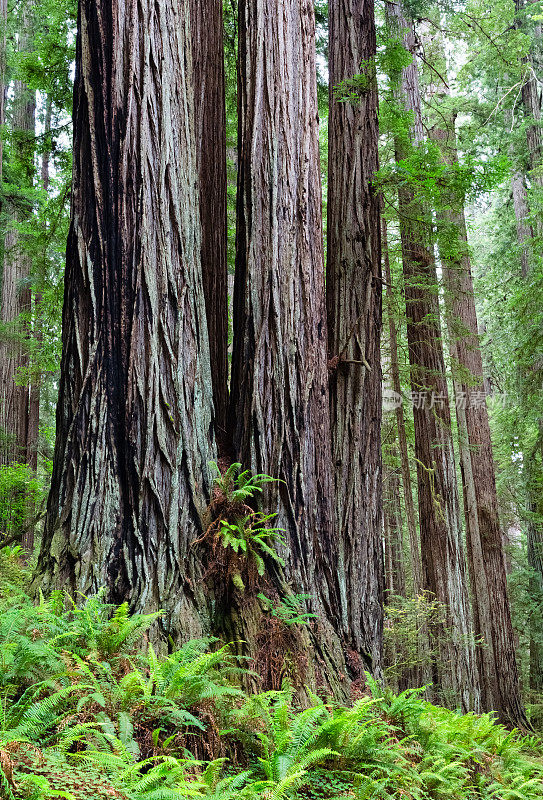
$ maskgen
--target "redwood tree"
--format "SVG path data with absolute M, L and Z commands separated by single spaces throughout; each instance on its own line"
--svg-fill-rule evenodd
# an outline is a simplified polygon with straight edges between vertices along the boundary
M 407 332 L 413 394 L 419 513 L 424 588 L 446 607 L 449 627 L 454 637 L 448 641 L 441 630 L 436 632 L 440 653 L 436 667 L 436 682 L 447 701 L 468 710 L 478 707 L 478 680 L 474 653 L 466 571 L 451 425 L 451 420 L 441 332 L 436 270 L 431 229 L 425 210 L 409 182 L 402 179 L 398 190 L 401 240 L 406 302 Z M 406 18 L 399 2 L 386 2 L 388 24 L 394 36 L 401 38 L 412 59 L 394 79 L 397 99 L 411 115 L 411 141 L 415 146 L 422 141 L 422 118 L 413 26 Z M 402 135 L 395 139 L 396 160 L 401 164 L 410 152 Z
M 362 653 L 369 669 L 379 670 L 381 658 L 383 614 L 382 512 L 381 417 L 382 413 L 380 347 L 382 304 L 380 221 L 380 202 L 372 183 L 378 165 L 377 83 L 375 73 L 376 34 L 373 2 L 354 0 L 332 0 L 329 4 L 329 75 L 330 89 L 327 224 L 327 283 L 328 347 L 331 370 L 330 396 L 336 532 L 337 530 L 342 629 L 345 637 L 358 652 Z M 360 72 L 362 66 L 361 90 L 355 101 L 344 102 L 336 99 L 342 83 Z
M 483 643 L 476 651 L 480 683 L 482 711 L 496 711 L 503 723 L 514 726 L 526 726 L 527 722 L 522 703 L 509 598 L 502 532 L 500 525 L 491 434 L 484 388 L 483 364 L 480 343 L 463 199 L 458 191 L 444 188 L 437 216 L 440 257 L 443 269 L 446 314 L 453 368 L 459 447 L 465 514 L 467 555 L 470 572 L 474 626 L 477 639 Z M 456 171 L 458 159 L 454 118 L 447 118 L 439 111 L 439 121 L 431 131 L 432 138 L 439 146 L 444 162 Z M 446 76 L 446 60 L 440 40 L 436 35 L 428 44 L 427 55 L 431 51 L 442 76 Z M 448 94 L 448 87 L 433 80 L 438 102 Z
M 20 315 L 30 311 L 31 298 L 29 280 L 32 264 L 31 257 L 25 247 L 24 237 L 20 233 L 20 224 L 26 222 L 32 213 L 32 206 L 27 194 L 33 183 L 34 163 L 36 100 L 35 93 L 22 80 L 18 79 L 14 83 L 11 120 L 14 137 L 13 153 L 15 165 L 21 177 L 21 191 L 13 195 L 7 205 L 8 215 L 8 229 L 5 237 L 0 316 L 2 322 L 6 327 L 5 340 L 0 343 L 0 430 L 2 437 L 0 445 L 0 459 L 2 463 L 26 462 L 28 458 L 28 447 L 29 387 L 20 382 L 20 373 L 28 370 L 28 356 L 20 341 L 21 330 Z M 31 45 L 33 11 L 31 3 L 21 10 L 18 38 L 18 50 L 25 53 Z M 5 9 L 0 4 L 0 23 L 3 35 L 6 19 L 2 19 Z M 0 115 L 4 113 L 2 96 Z M 3 64 L 3 51 L 0 55 Z M 0 92 L 4 95 L 3 85 Z
M 268 486 L 262 501 L 267 512 L 278 512 L 274 524 L 286 531 L 287 546 L 283 549 L 286 575 L 297 591 L 311 594 L 324 626 L 330 619 L 339 631 L 334 521 L 326 344 L 327 340 L 318 139 L 318 119 L 315 59 L 315 20 L 312 0 L 241 0 L 239 7 L 239 158 L 236 271 L 234 297 L 234 337 L 231 395 L 231 419 L 236 457 L 248 468 L 271 475 L 281 481 Z
M 163 625 L 173 635 L 201 632 L 201 616 L 195 612 L 200 586 L 189 546 L 200 532 L 208 482 L 208 459 L 213 455 L 211 376 L 199 255 L 200 243 L 188 1 L 81 0 L 79 4 L 74 105 L 74 174 L 63 315 L 63 347 L 53 476 L 39 567 L 46 587 L 63 586 L 88 594 L 106 585 L 110 601 L 129 600 L 133 609 L 166 609 Z

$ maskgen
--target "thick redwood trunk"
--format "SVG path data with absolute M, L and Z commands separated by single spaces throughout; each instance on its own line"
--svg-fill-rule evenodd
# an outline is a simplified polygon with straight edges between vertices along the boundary
M 478 708 L 478 684 L 469 607 L 466 573 L 448 394 L 441 334 L 436 270 L 430 225 L 424 210 L 408 183 L 399 186 L 400 227 L 405 284 L 407 329 L 413 395 L 422 563 L 425 588 L 446 606 L 452 642 L 437 632 L 440 644 L 435 689 L 439 690 L 442 700 L 467 710 Z M 421 104 L 412 25 L 407 21 L 399 4 L 388 2 L 386 7 L 389 26 L 395 34 L 403 37 L 404 45 L 413 56 L 413 62 L 403 70 L 397 86 L 398 97 L 413 114 L 412 142 L 416 145 L 422 140 Z M 410 152 L 399 137 L 396 141 L 396 157 L 399 162 Z
M 54 469 L 39 569 L 46 587 L 63 586 L 89 594 L 105 584 L 110 601 L 128 600 L 134 609 L 165 609 L 164 628 L 174 636 L 201 633 L 202 590 L 190 545 L 199 534 L 209 486 L 208 461 L 212 455 L 212 394 L 204 300 L 199 261 L 200 246 L 188 0 L 166 0 L 160 3 L 129 0 L 81 0 L 79 7 L 74 112 L 74 175 L 63 316 L 63 349 Z
M 201 261 L 209 340 L 216 428 L 219 443 L 226 438 L 228 394 L 228 360 L 227 355 L 228 335 L 227 264 L 227 219 L 226 122 L 222 0 L 190 0 L 196 142 L 196 154 L 200 193 L 199 200 L 201 231 Z
M 239 163 L 238 218 L 234 312 L 234 338 L 231 397 L 231 418 L 236 456 L 245 466 L 280 479 L 280 483 L 268 484 L 262 500 L 265 511 L 278 513 L 274 524 L 286 530 L 287 545 L 283 550 L 287 576 L 296 591 L 310 593 L 324 625 L 331 619 L 336 631 L 340 630 L 337 579 L 337 551 L 334 533 L 327 362 L 326 351 L 327 336 L 322 231 L 315 54 L 315 24 L 312 0 L 243 0 L 239 4 Z
M 381 391 L 380 343 L 382 315 L 381 247 L 380 243 L 379 200 L 372 183 L 378 164 L 377 88 L 374 63 L 376 44 L 373 2 L 360 3 L 355 0 L 332 0 L 329 4 L 330 22 L 329 64 L 330 93 L 327 221 L 327 280 L 328 348 L 331 365 L 330 392 L 332 439 L 332 461 L 335 479 L 335 523 L 338 536 L 338 557 L 343 635 L 364 658 L 369 669 L 379 670 L 381 660 L 383 587 L 381 502 L 382 480 L 380 437 L 382 406 Z M 365 85 L 355 103 L 336 101 L 334 92 L 341 82 L 359 73 L 362 64 L 365 70 Z

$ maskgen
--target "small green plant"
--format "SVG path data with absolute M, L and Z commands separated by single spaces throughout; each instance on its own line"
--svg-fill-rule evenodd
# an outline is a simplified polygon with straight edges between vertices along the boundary
M 260 474 L 252 475 L 250 470 L 241 471 L 242 467 L 241 463 L 234 463 L 230 465 L 226 471 L 222 474 L 216 462 L 211 462 L 211 466 L 217 474 L 214 481 L 214 485 L 218 491 L 228 503 L 244 505 L 258 494 L 262 493 L 264 484 L 278 481 L 277 479 L 265 474 Z
M 274 605 L 273 601 L 261 592 L 258 596 L 265 610 L 269 612 L 283 624 L 287 626 L 298 625 L 309 625 L 312 620 L 318 618 L 317 614 L 303 611 L 303 606 L 304 602 L 311 599 L 311 595 L 305 594 L 298 594 L 283 597 L 278 603 Z
M 451 639 L 452 635 L 446 624 L 447 620 L 447 608 L 428 593 L 422 593 L 414 599 L 397 596 L 391 597 L 385 611 L 386 622 L 384 632 L 385 662 L 389 665 L 384 673 L 388 683 L 395 684 L 407 674 L 416 672 L 424 675 L 440 656 L 440 644 Z M 430 641 L 428 636 L 428 629 L 433 629 L 434 633 Z M 435 634 L 439 631 L 439 637 Z
M 283 529 L 272 527 L 269 522 L 275 518 L 276 514 L 266 514 L 249 505 L 263 490 L 263 485 L 277 480 L 265 474 L 251 475 L 249 470 L 241 471 L 241 463 L 233 463 L 223 473 L 215 462 L 210 462 L 217 473 L 208 512 L 209 524 L 205 532 L 193 545 L 207 543 L 212 552 L 206 576 L 217 578 L 216 584 L 226 588 L 231 584 L 241 592 L 245 592 L 247 580 L 253 587 L 266 572 L 266 558 L 281 567 L 285 565 L 275 546 L 283 540 Z
M 267 523 L 274 518 L 275 514 L 265 515 L 260 512 L 252 512 L 236 522 L 230 523 L 225 520 L 220 521 L 217 536 L 223 548 L 231 548 L 236 555 L 240 556 L 242 560 L 231 572 L 231 578 L 235 587 L 241 591 L 245 591 L 245 585 L 242 577 L 243 567 L 243 561 L 247 561 L 249 568 L 254 567 L 261 578 L 265 573 L 265 558 L 268 557 L 278 565 L 284 566 L 284 562 L 275 549 L 274 545 L 278 542 L 283 542 L 283 529 L 267 527 Z

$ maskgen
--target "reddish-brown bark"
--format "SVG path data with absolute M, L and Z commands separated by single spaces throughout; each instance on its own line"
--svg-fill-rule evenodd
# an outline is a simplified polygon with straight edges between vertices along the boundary
M 200 246 L 188 0 L 169 0 L 160 4 L 131 0 L 81 0 L 79 5 L 74 114 L 74 176 L 63 316 L 63 348 L 53 476 L 39 567 L 45 587 L 64 586 L 89 594 L 105 585 L 111 601 L 129 600 L 132 609 L 164 609 L 163 628 L 174 637 L 202 633 L 205 603 L 190 542 L 199 536 L 209 483 L 208 460 L 213 456 L 211 376 L 199 253 Z
M 281 552 L 286 562 L 285 573 L 295 591 L 308 593 L 326 631 L 317 644 L 321 651 L 337 647 L 340 632 L 336 541 L 334 529 L 327 362 L 327 338 L 318 139 L 318 117 L 315 60 L 315 20 L 312 0 L 243 0 L 239 4 L 239 160 L 236 269 L 234 299 L 234 336 L 231 396 L 231 419 L 236 457 L 244 466 L 277 478 L 281 482 L 268 485 L 262 499 L 265 511 L 278 513 L 274 524 L 286 531 L 286 545 Z
M 191 0 L 191 28 L 197 165 L 199 180 L 199 201 L 201 232 L 201 261 L 210 353 L 217 440 L 224 443 L 227 433 L 228 369 L 227 230 L 227 208 L 225 74 L 224 65 L 222 0 Z
M 373 3 L 354 0 L 332 0 L 329 4 L 330 24 L 329 60 L 330 92 L 327 218 L 327 295 L 329 359 L 334 365 L 330 375 L 330 399 L 335 502 L 342 631 L 345 638 L 364 658 L 369 669 L 376 671 L 380 669 L 382 641 L 383 566 L 382 561 L 382 473 L 380 435 L 382 414 L 380 348 L 382 317 L 382 297 L 380 223 L 380 200 L 372 184 L 378 165 L 377 86 L 375 72 L 376 35 Z M 342 82 L 358 74 L 362 68 L 363 76 L 356 102 L 340 102 L 335 96 Z
M 424 587 L 446 607 L 452 639 L 443 636 L 443 631 L 436 631 L 440 652 L 436 665 L 435 686 L 442 700 L 469 710 L 479 707 L 478 680 L 474 651 L 455 464 L 448 390 L 446 381 L 435 263 L 431 227 L 424 209 L 411 186 L 407 181 L 400 183 L 398 191 L 406 305 L 407 329 L 412 388 L 414 395 L 415 451 L 417 463 L 418 500 Z M 411 141 L 415 146 L 422 141 L 422 118 L 413 26 L 406 18 L 399 2 L 386 2 L 387 23 L 395 35 L 403 38 L 404 47 L 414 56 L 412 62 L 402 70 L 401 76 L 395 76 L 397 97 L 413 115 Z M 400 136 L 395 140 L 396 160 L 401 162 L 410 151 Z

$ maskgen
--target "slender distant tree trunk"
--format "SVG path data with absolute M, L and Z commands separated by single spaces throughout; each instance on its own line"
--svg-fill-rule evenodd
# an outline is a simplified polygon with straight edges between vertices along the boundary
M 543 517 L 543 509 L 541 503 L 540 476 L 538 476 L 538 462 L 533 453 L 527 453 L 524 459 L 524 479 L 526 495 L 527 527 L 527 548 L 528 564 L 532 573 L 529 586 L 531 595 L 537 597 L 543 586 L 543 527 L 539 522 L 538 511 Z M 512 189 L 514 213 L 515 213 L 521 270 L 524 279 L 528 280 L 533 269 L 534 257 L 533 237 L 535 232 L 528 220 L 530 213 L 525 178 L 521 171 L 517 169 L 512 173 Z M 543 689 L 543 647 L 539 644 L 542 636 L 537 614 L 530 621 L 531 634 L 530 643 L 530 688 L 539 692 Z M 539 427 L 540 431 L 538 449 L 543 441 L 543 426 L 540 420 Z
M 453 642 L 442 637 L 443 631 L 437 631 L 440 653 L 436 667 L 439 673 L 436 682 L 445 701 L 469 710 L 478 707 L 478 684 L 468 598 L 467 582 L 451 426 L 451 422 L 441 334 L 436 271 L 430 225 L 424 211 L 410 186 L 404 182 L 398 189 L 403 263 L 404 267 L 408 341 L 414 404 L 415 440 L 422 561 L 425 586 L 446 608 Z M 386 2 L 388 25 L 396 35 L 402 37 L 406 48 L 413 56 L 413 62 L 403 69 L 397 96 L 413 114 L 412 142 L 416 145 L 422 141 L 421 103 L 412 25 L 408 23 L 399 4 L 395 2 Z M 396 157 L 399 162 L 409 154 L 399 136 L 396 141 Z
M 522 103 L 527 124 L 526 131 L 526 140 L 531 181 L 539 188 L 543 188 L 543 172 L 541 168 L 543 157 L 543 138 L 541 128 L 541 105 L 542 99 L 539 87 L 538 76 L 534 67 L 534 59 L 530 53 L 522 61 L 525 68 L 524 82 L 522 86 Z M 529 30 L 526 17 L 527 10 L 534 0 L 515 0 L 515 9 L 516 13 L 515 26 L 526 34 L 531 36 L 536 48 L 541 44 L 541 22 L 535 22 L 535 29 Z M 543 224 L 536 215 L 535 222 L 539 236 L 543 233 Z
M 461 466 L 463 482 L 468 557 L 470 570 L 475 635 L 485 643 L 477 648 L 482 710 L 497 712 L 502 723 L 512 726 L 526 727 L 527 723 L 521 696 L 509 599 L 502 532 L 500 526 L 491 435 L 484 386 L 483 365 L 480 345 L 466 226 L 462 199 L 448 193 L 443 198 L 443 209 L 438 212 L 438 231 L 441 227 L 440 252 L 446 295 L 445 299 L 451 356 L 460 376 L 455 378 L 455 390 Z M 432 137 L 439 145 L 445 162 L 455 168 L 458 164 L 454 123 L 451 119 L 449 129 L 444 129 L 441 123 L 432 130 Z
M 318 141 L 318 120 L 315 57 L 315 24 L 312 0 L 242 0 L 239 4 L 239 158 L 236 271 L 234 295 L 234 336 L 231 395 L 231 419 L 236 457 L 244 466 L 280 479 L 279 483 L 267 484 L 262 500 L 265 511 L 278 513 L 273 523 L 286 531 L 287 546 L 282 549 L 286 575 L 296 591 L 309 593 L 332 639 L 341 629 L 337 580 L 337 550 L 334 529 L 327 362 L 327 336 Z
M 373 187 L 373 178 L 378 166 L 377 87 L 375 69 L 376 36 L 373 2 L 361 3 L 354 0 L 333 0 L 329 3 L 330 25 L 329 63 L 330 77 L 329 149 L 327 216 L 327 260 L 328 351 L 331 364 L 330 392 L 332 439 L 332 461 L 335 480 L 335 524 L 337 529 L 343 636 L 361 653 L 370 669 L 379 670 L 381 660 L 383 575 L 381 535 L 381 463 L 380 434 L 382 409 L 380 355 L 380 340 L 382 320 L 381 279 L 380 212 L 379 199 Z M 337 102 L 334 92 L 341 82 L 359 73 L 362 68 L 365 81 L 356 102 Z
M 31 377 L 32 383 L 30 389 L 28 435 L 28 462 L 33 471 L 37 472 L 38 462 L 40 407 L 40 376 L 35 365 L 31 365 Z M 49 189 L 50 177 L 50 158 L 51 154 L 48 142 L 41 157 L 41 187 L 46 197 Z M 44 123 L 44 134 L 46 138 L 50 134 L 52 118 L 52 98 L 47 96 Z M 42 300 L 41 294 L 37 292 L 34 296 L 34 311 L 38 308 Z M 39 330 L 32 333 L 36 337 L 40 336 Z
M 528 273 L 530 264 L 533 257 L 532 246 L 533 231 L 529 219 L 530 214 L 527 197 L 527 192 L 525 182 L 525 176 L 520 170 L 516 169 L 513 173 L 511 180 L 511 184 L 515 217 L 516 221 L 517 236 L 520 252 L 522 274 L 526 276 Z
M 390 574 L 388 582 L 388 590 L 391 594 L 406 597 L 406 590 L 403 547 L 403 524 L 400 501 L 400 485 L 399 476 L 395 469 L 391 468 L 387 476 L 387 482 L 385 496 L 385 512 L 386 522 L 389 534 L 388 539 L 389 554 L 388 559 Z
M 38 365 L 31 360 L 29 367 L 30 386 L 28 414 L 27 447 L 28 465 L 36 475 L 38 468 L 39 440 L 40 410 L 40 392 L 41 376 L 39 372 Z M 49 169 L 50 165 L 50 154 L 49 143 L 46 141 L 46 149 L 42 152 L 41 165 L 41 187 L 46 198 L 49 187 L 50 177 Z M 33 326 L 32 335 L 37 343 L 41 337 L 38 320 L 38 310 L 42 300 L 41 292 L 36 292 L 31 299 L 32 305 Z M 28 553 L 33 553 L 35 534 L 34 526 L 32 525 L 25 530 L 22 542 L 23 546 Z M 46 100 L 44 127 L 44 135 L 46 139 L 51 130 L 52 112 L 52 101 L 49 95 Z
M 46 588 L 62 586 L 88 594 L 105 585 L 110 602 L 129 601 L 133 610 L 164 608 L 163 629 L 175 638 L 201 634 L 205 598 L 191 543 L 200 535 L 209 487 L 208 460 L 214 456 L 212 429 L 212 392 L 204 298 L 200 267 L 200 242 L 188 1 L 81 0 L 79 4 L 74 107 L 74 174 L 63 315 L 63 347 L 53 476 L 38 571 Z
M 225 441 L 227 422 L 228 388 L 228 360 L 227 356 L 228 334 L 227 263 L 227 221 L 226 122 L 222 0 L 191 0 L 191 29 L 193 64 L 196 138 L 196 152 L 200 191 L 199 198 L 201 229 L 201 261 L 209 340 L 217 439 L 220 444 Z
M 387 605 L 394 595 L 394 580 L 393 569 L 392 550 L 389 514 L 387 512 L 387 501 L 384 497 L 383 508 L 383 523 L 384 541 L 385 587 L 384 600 Z M 385 478 L 386 480 L 386 469 L 385 471 Z
M 387 289 L 389 333 L 390 360 L 392 384 L 397 404 L 395 409 L 401 466 L 403 490 L 407 523 L 413 590 L 413 594 L 416 598 L 423 590 L 423 579 L 419 537 L 418 533 L 411 477 L 404 410 L 402 399 L 402 391 L 398 358 L 398 335 L 393 304 L 393 290 L 388 248 L 386 221 L 383 216 L 382 221 L 383 260 L 385 280 Z
M 5 239 L 0 317 L 7 330 L 6 338 L 0 345 L 0 428 L 2 435 L 0 458 L 2 463 L 27 462 L 28 458 L 27 446 L 29 405 L 29 386 L 21 384 L 22 374 L 28 371 L 28 354 L 20 341 L 25 329 L 18 323 L 21 313 L 30 313 L 31 299 L 29 279 L 32 267 L 32 261 L 18 228 L 20 224 L 27 221 L 32 212 L 31 202 L 25 193 L 32 188 L 34 173 L 35 124 L 36 101 L 34 92 L 18 79 L 14 85 L 12 108 L 12 128 L 14 135 L 14 156 L 20 170 L 22 182 L 20 194 L 9 202 L 9 214 L 8 229 Z M 20 52 L 28 52 L 32 41 L 33 7 L 29 4 L 24 6 L 21 16 L 21 28 L 18 38 L 18 48 Z
M 532 186 L 536 189 L 529 201 L 523 170 L 517 166 L 512 175 L 513 199 L 523 278 L 529 279 L 534 266 L 534 254 L 533 237 L 543 237 L 543 222 L 541 218 L 541 190 L 543 186 L 543 138 L 541 128 L 541 95 L 536 67 L 540 70 L 541 66 L 538 62 L 542 38 L 540 21 L 536 21 L 533 29 L 529 31 L 526 14 L 527 9 L 532 3 L 528 0 L 515 0 L 516 19 L 515 26 L 532 37 L 533 51 L 523 59 L 525 70 L 525 80 L 522 89 L 522 103 L 526 121 L 527 165 Z M 543 587 L 543 528 L 537 515 L 543 513 L 541 497 L 541 469 L 536 453 L 526 453 L 524 463 L 527 517 L 527 547 L 528 563 L 531 570 L 530 588 L 536 598 Z M 536 615 L 531 621 L 530 658 L 530 688 L 536 691 L 543 690 L 543 634 Z M 538 454 L 543 444 L 543 420 L 539 420 L 539 438 L 535 449 Z

